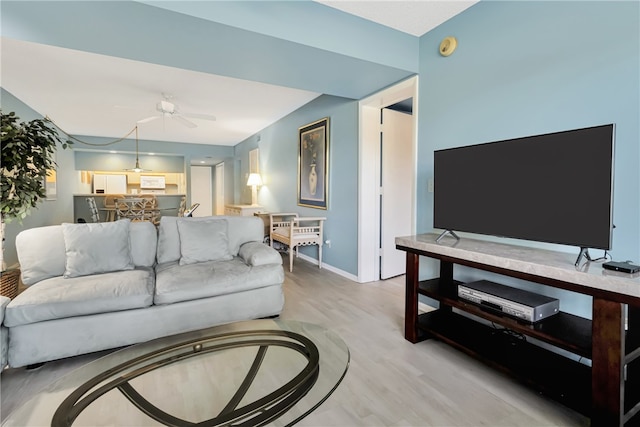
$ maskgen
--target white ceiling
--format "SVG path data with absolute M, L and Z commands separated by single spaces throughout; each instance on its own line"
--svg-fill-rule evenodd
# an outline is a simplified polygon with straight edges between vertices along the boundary
M 75 135 L 87 135 L 119 138 L 131 131 L 137 121 L 157 114 L 156 105 L 162 98 L 162 92 L 169 94 L 182 113 L 214 115 L 217 121 L 188 118 L 198 126 L 189 128 L 171 118 L 161 118 L 139 125 L 139 139 L 233 146 L 317 97 L 318 93 L 249 81 L 57 47 L 2 38 L 2 86 L 41 114 L 48 116 L 66 132 Z M 421 35 L 472 5 L 475 1 L 364 1 L 321 1 L 321 3 L 401 31 L 417 36 Z
M 470 1 L 466 0 L 415 0 L 411 1 L 401 0 L 314 0 L 320 3 L 386 26 L 418 37 L 429 31 L 478 2 L 478 0 Z
M 128 134 L 138 121 L 161 113 L 156 110 L 157 103 L 163 99 L 163 92 L 173 96 L 172 101 L 184 113 L 214 115 L 216 122 L 188 117 L 198 128 L 188 128 L 175 119 L 161 118 L 138 125 L 140 139 L 233 146 L 318 96 L 316 93 L 131 60 L 4 38 L 2 42 L 2 85 L 28 105 L 51 119 L 69 134 L 99 136 L 117 138 Z

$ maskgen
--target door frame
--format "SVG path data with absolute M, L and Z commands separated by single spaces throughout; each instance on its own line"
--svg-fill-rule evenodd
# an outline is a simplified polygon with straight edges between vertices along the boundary
M 225 182 L 224 177 L 225 171 L 225 167 L 224 161 L 214 165 L 214 207 L 215 215 L 224 215 L 225 207 Z
M 418 76 L 414 76 L 406 80 L 359 101 L 359 142 L 358 209 L 358 282 L 365 283 L 379 280 L 380 267 L 379 250 L 381 217 L 380 212 L 380 117 L 380 110 L 408 98 L 413 98 L 413 145 L 411 162 L 412 178 L 410 183 L 411 203 L 407 208 L 411 210 L 411 233 L 415 235 L 416 225 L 416 179 L 417 175 L 418 107 Z

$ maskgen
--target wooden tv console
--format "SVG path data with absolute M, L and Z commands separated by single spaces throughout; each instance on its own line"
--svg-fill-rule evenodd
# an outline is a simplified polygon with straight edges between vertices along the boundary
M 430 338 L 437 338 L 509 374 L 551 397 L 591 418 L 591 426 L 607 426 L 640 425 L 640 272 L 633 275 L 606 270 L 597 262 L 586 262 L 576 267 L 574 254 L 464 238 L 458 241 L 448 237 L 436 244 L 436 233 L 396 238 L 396 248 L 406 252 L 405 338 L 414 343 Z M 458 298 L 454 269 L 456 264 L 592 296 L 592 320 L 562 312 L 532 324 L 496 312 Z M 419 260 L 421 256 L 440 260 L 440 278 L 419 280 Z M 418 295 L 424 295 L 439 301 L 439 308 L 423 314 L 418 313 Z M 575 355 L 550 350 L 549 346 L 532 344 L 527 336 Z M 591 366 L 581 360 L 591 359 Z

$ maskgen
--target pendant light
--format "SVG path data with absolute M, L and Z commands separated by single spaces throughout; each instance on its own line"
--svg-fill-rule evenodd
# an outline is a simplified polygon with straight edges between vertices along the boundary
M 130 169 L 125 169 L 125 171 L 135 172 L 137 173 L 151 171 L 146 169 L 142 169 L 139 164 L 139 160 L 138 141 L 138 126 L 136 125 L 135 129 L 136 133 L 136 136 L 135 140 L 136 144 L 136 158 L 135 167 Z

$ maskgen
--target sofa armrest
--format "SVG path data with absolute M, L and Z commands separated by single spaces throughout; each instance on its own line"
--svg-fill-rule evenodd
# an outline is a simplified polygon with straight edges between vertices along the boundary
M 238 255 L 245 261 L 245 263 L 251 266 L 256 266 L 274 264 L 282 264 L 282 257 L 276 250 L 260 242 L 248 242 L 241 245 Z
M 11 299 L 5 296 L 0 296 L 0 323 L 2 323 L 4 319 L 5 311 L 6 306 L 8 305 L 11 300 Z
M 4 369 L 8 362 L 8 329 L 2 325 L 0 328 L 0 371 Z M 2 323 L 4 318 L 5 310 L 6 307 L 11 300 L 10 298 L 4 296 L 0 296 L 0 323 Z

